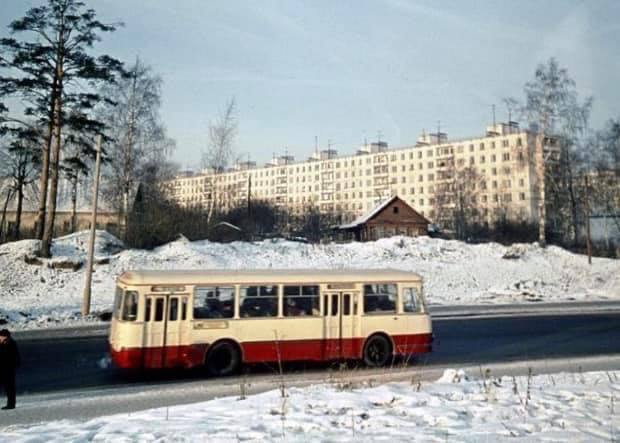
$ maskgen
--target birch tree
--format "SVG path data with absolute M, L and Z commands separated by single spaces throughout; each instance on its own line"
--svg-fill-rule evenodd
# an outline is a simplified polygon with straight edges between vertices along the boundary
M 109 102 L 101 112 L 101 118 L 107 126 L 107 134 L 111 141 L 108 145 L 110 163 L 105 172 L 106 180 L 104 191 L 117 208 L 124 239 L 126 235 L 129 218 L 131 196 L 138 184 L 146 175 L 146 165 L 164 161 L 174 149 L 174 142 L 167 138 L 165 127 L 160 118 L 162 78 L 153 72 L 152 68 L 137 58 L 124 77 L 114 85 L 106 86 L 102 91 Z

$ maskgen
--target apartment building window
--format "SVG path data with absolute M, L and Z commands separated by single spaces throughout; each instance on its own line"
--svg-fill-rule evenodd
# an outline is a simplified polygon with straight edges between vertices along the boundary
M 475 160 L 473 156 L 471 158 L 470 156 L 469 163 L 470 165 L 474 165 L 475 164 Z
M 420 206 L 421 205 L 424 205 L 424 200 L 422 197 L 419 201 Z
M 503 156 L 502 157 L 504 161 L 509 161 L 510 159 L 510 153 L 503 153 Z
M 519 199 L 522 201 L 526 200 L 525 199 L 525 193 L 521 192 L 520 194 L 519 192 Z
M 434 174 L 428 174 L 428 181 L 433 181 L 434 179 Z
M 496 162 L 496 156 L 497 155 L 493 154 L 491 156 L 491 162 Z
M 396 166 L 392 166 L 392 173 L 396 173 L 397 172 L 397 168 Z
M 520 161 L 524 161 L 524 155 L 522 151 L 519 151 L 518 154 L 518 160 Z
M 509 141 L 506 139 L 502 141 L 503 148 L 504 147 L 506 148 L 509 147 Z
M 492 168 L 491 173 L 492 171 L 492 175 L 497 175 L 497 168 Z
M 366 174 L 367 176 L 372 174 L 372 170 L 371 169 L 367 169 L 366 172 Z
M 402 165 L 401 168 L 401 172 L 405 172 L 406 170 L 406 165 Z
M 465 164 L 465 160 L 461 158 L 462 159 L 458 159 L 457 164 L 459 166 L 463 166 Z
M 511 168 L 509 167 L 504 167 L 503 169 L 503 173 L 506 175 L 510 175 L 511 173 Z
M 492 188 L 496 189 L 497 187 L 497 181 L 493 180 L 492 183 Z
M 423 181 L 423 175 L 419 175 L 418 177 L 418 181 L 421 182 Z
M 410 194 L 413 195 L 415 194 L 415 189 L 416 188 L 412 187 L 410 189 Z
M 494 202 L 498 202 L 499 201 L 498 196 L 497 194 L 493 194 L 493 200 Z
M 462 153 L 463 151 L 463 147 L 464 146 L 460 145 L 458 146 L 457 147 L 457 153 Z
M 523 187 L 524 185 L 524 179 L 522 178 L 518 180 L 520 181 L 518 182 L 520 187 Z
M 510 188 L 511 186 L 511 181 L 509 180 L 505 180 L 503 183 L 504 188 Z
M 487 202 L 487 195 L 482 195 L 482 202 L 485 203 Z
M 424 187 L 420 187 L 419 189 L 419 193 L 422 194 L 424 194 Z
M 406 183 L 406 177 L 403 176 L 401 179 L 402 184 L 403 183 Z
M 483 155 L 481 156 L 480 157 L 480 163 L 485 163 L 485 156 Z
M 418 169 L 423 169 L 423 163 L 419 163 L 418 165 Z
M 434 164 L 431 160 L 427 165 L 429 169 L 434 167 Z
M 482 180 L 480 183 L 480 185 L 481 189 L 485 190 L 487 189 L 487 185 L 486 181 Z
M 469 146 L 469 151 L 472 152 L 474 151 L 474 146 L 475 145 L 471 144 Z
M 405 160 L 405 155 L 403 152 L 401 155 L 401 160 Z
M 503 195 L 503 201 L 508 203 L 512 202 L 512 195 L 509 193 L 507 193 Z
M 411 161 L 414 157 L 413 152 L 410 152 L 409 154 L 409 158 Z
M 522 145 L 522 141 L 520 137 L 518 139 L 517 137 L 516 144 L 519 147 L 523 146 Z
M 412 171 L 414 170 L 414 164 L 412 164 L 414 163 L 410 164 L 409 170 Z
M 484 150 L 485 148 L 485 146 L 483 142 L 481 144 L 480 142 L 479 148 L 480 150 Z M 492 142 L 492 147 L 494 147 L 494 142 Z
M 395 154 L 393 154 L 392 156 L 391 154 L 390 161 L 392 161 L 393 162 L 397 160 L 397 158 Z

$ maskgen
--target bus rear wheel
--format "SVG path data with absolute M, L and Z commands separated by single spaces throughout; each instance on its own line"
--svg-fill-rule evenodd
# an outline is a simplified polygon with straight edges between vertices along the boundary
M 388 362 L 392 353 L 391 352 L 391 345 L 388 339 L 382 335 L 375 335 L 368 339 L 365 345 L 363 355 L 364 363 L 370 367 L 380 367 L 385 366 Z
M 206 362 L 206 367 L 209 375 L 216 376 L 227 376 L 236 372 L 240 365 L 240 353 L 238 347 L 234 344 L 230 342 L 220 342 L 211 347 L 207 355 Z

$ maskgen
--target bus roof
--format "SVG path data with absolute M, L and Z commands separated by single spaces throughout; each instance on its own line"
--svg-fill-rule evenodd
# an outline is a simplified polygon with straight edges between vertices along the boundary
M 419 275 L 412 272 L 390 269 L 286 269 L 214 270 L 146 270 L 126 271 L 117 278 L 120 283 L 132 285 L 187 285 L 217 283 L 224 284 L 263 283 L 318 283 L 373 282 L 419 281 L 423 280 Z

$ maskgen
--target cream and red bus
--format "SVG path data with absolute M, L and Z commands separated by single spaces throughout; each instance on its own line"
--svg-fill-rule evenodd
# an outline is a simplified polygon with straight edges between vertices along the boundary
M 423 294 L 422 279 L 415 273 L 393 270 L 268 270 L 239 271 L 216 270 L 202 271 L 132 271 L 123 273 L 118 279 L 109 342 L 112 361 L 120 368 L 164 368 L 205 366 L 212 375 L 225 375 L 234 372 L 241 364 L 279 361 L 360 359 L 370 366 L 385 366 L 395 355 L 409 355 L 431 351 L 432 325 Z

